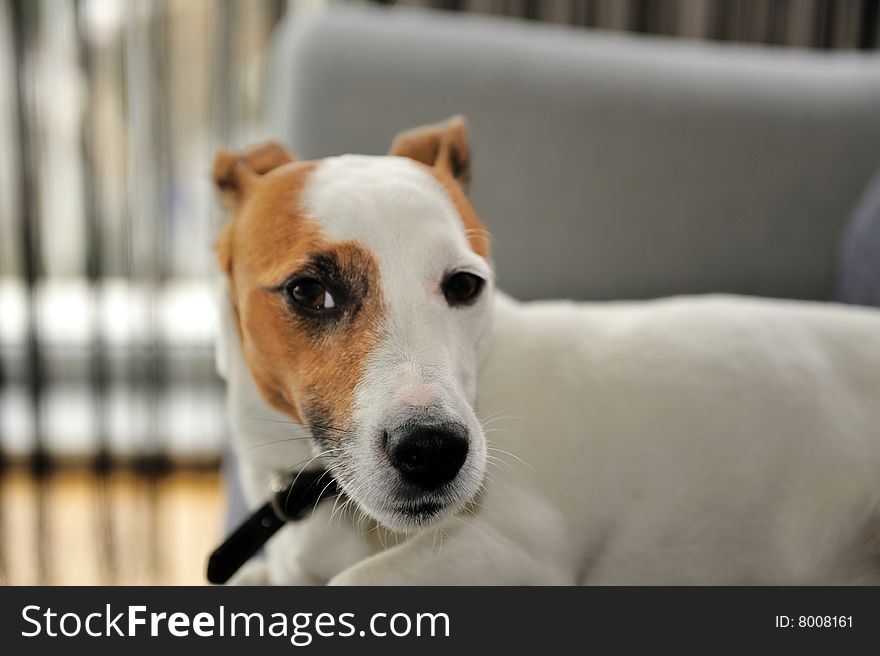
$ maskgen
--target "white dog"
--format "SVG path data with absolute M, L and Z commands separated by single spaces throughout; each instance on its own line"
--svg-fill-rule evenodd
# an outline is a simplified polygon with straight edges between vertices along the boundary
M 331 470 L 344 494 L 317 507 L 311 519 L 286 525 L 270 543 L 267 560 L 250 562 L 238 582 L 290 584 L 733 584 L 880 583 L 880 312 L 832 305 L 715 296 L 621 303 L 518 303 L 495 291 L 487 234 L 464 194 L 469 152 L 461 118 L 400 135 L 387 157 L 344 156 L 299 163 L 273 142 L 240 154 L 218 153 L 213 174 L 233 216 L 217 244 L 218 259 L 228 278 L 228 314 L 219 352 L 248 501 L 261 504 L 277 475 L 313 461 Z

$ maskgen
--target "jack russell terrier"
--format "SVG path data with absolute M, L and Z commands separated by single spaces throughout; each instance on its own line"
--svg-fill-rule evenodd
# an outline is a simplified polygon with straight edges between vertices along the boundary
M 216 155 L 214 179 L 232 216 L 215 248 L 229 290 L 217 361 L 228 383 L 228 397 L 243 486 L 251 504 L 264 502 L 279 474 L 319 464 L 332 474 L 341 493 L 302 522 L 286 524 L 268 546 L 266 558 L 248 563 L 235 582 L 268 584 L 880 584 L 880 311 L 827 304 L 713 296 L 638 302 L 517 302 L 495 290 L 488 234 L 466 196 L 470 152 L 462 118 L 398 135 L 387 157 L 350 155 L 298 162 L 276 143 Z

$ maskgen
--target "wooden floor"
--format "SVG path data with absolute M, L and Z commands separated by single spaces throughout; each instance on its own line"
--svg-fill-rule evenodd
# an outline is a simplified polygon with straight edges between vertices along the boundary
M 60 471 L 49 476 L 42 485 L 25 471 L 7 470 L 0 474 L 0 583 L 11 585 L 116 585 L 197 585 L 206 583 L 204 575 L 207 554 L 218 544 L 223 528 L 225 497 L 220 476 L 214 472 L 179 472 L 152 479 L 126 472 L 114 473 L 101 477 L 82 471 Z

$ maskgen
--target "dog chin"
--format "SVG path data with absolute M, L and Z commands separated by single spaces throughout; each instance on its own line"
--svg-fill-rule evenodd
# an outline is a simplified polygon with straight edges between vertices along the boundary
M 405 533 L 409 533 L 436 526 L 465 507 L 476 495 L 471 495 L 464 499 L 457 498 L 443 499 L 403 499 L 389 502 L 380 509 L 363 507 L 377 522 L 389 530 Z
M 386 510 L 379 519 L 380 523 L 392 530 L 403 532 L 410 532 L 434 526 L 451 514 L 449 505 L 430 502 L 426 502 L 408 507 L 404 507 Z

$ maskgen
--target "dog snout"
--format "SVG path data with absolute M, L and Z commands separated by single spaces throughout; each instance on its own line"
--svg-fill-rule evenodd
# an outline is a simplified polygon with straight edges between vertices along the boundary
M 468 451 L 468 432 L 462 424 L 448 423 L 439 425 L 408 425 L 387 433 L 386 451 L 390 461 L 406 481 L 425 490 L 433 490 L 454 479 L 466 459 Z

